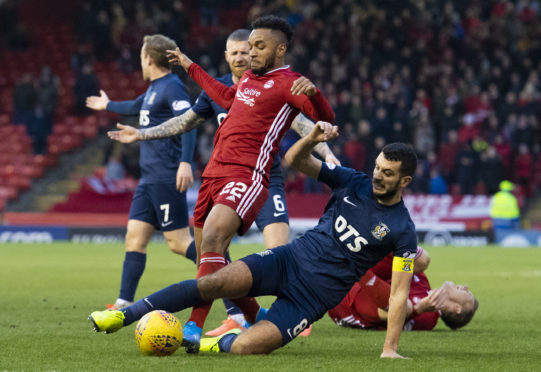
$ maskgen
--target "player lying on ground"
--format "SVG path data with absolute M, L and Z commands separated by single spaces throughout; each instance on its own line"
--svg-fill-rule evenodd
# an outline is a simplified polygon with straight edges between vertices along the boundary
M 214 102 L 204 90 L 199 96 L 194 105 L 182 115 L 173 118 L 158 126 L 135 128 L 130 126 L 118 124 L 119 131 L 109 131 L 109 137 L 122 143 L 130 143 L 140 140 L 155 140 L 178 135 L 214 116 L 219 126 L 227 115 L 227 111 Z M 266 248 L 272 248 L 286 244 L 289 240 L 289 226 L 288 211 L 285 197 L 283 173 L 280 165 L 281 161 L 280 153 L 276 153 L 269 174 L 268 198 L 255 219 L 258 229 L 262 232 Z M 224 55 L 231 72 L 217 80 L 229 87 L 239 83 L 243 75 L 250 67 L 250 46 L 248 42 L 250 31 L 245 29 L 238 29 L 231 33 L 227 40 Z M 218 336 L 233 328 L 243 328 L 246 324 L 242 311 L 230 301 L 224 300 L 228 317 L 220 327 L 205 334 L 209 336 Z M 290 127 L 302 137 L 306 136 L 315 124 L 300 112 L 292 123 Z M 326 143 L 320 143 L 314 149 L 326 162 L 341 165 Z M 308 335 L 308 329 L 301 335 Z
M 226 334 L 220 338 L 212 338 L 202 344 L 202 349 L 240 354 L 268 353 L 287 344 L 309 325 L 323 316 L 327 310 L 334 308 L 366 271 L 390 253 L 394 253 L 391 290 L 388 315 L 388 327 L 381 357 L 401 358 L 397 352 L 400 334 L 405 320 L 409 287 L 413 272 L 413 261 L 417 248 L 415 227 L 402 200 L 402 191 L 409 184 L 416 169 L 417 159 L 411 146 L 399 143 L 387 145 L 377 157 L 372 180 L 365 174 L 351 169 L 323 163 L 312 156 L 311 152 L 316 144 L 337 137 L 337 128 L 319 121 L 309 136 L 298 141 L 286 154 L 286 160 L 299 170 L 329 185 L 334 191 L 318 225 L 301 237 L 284 246 L 251 255 L 230 264 L 212 274 L 174 284 L 143 299 L 121 311 L 95 311 L 89 317 L 96 331 L 113 332 L 140 319 L 145 313 L 157 309 L 173 312 L 217 298 L 234 298 L 245 296 L 277 295 L 277 299 L 265 315 L 257 306 L 249 316 L 259 321 L 240 334 Z
M 439 288 L 431 289 L 428 279 L 424 272 L 418 272 L 418 258 L 415 262 L 415 271 L 410 287 L 406 320 L 403 329 L 408 330 L 431 330 L 435 327 L 440 316 L 446 325 L 453 329 L 457 329 L 466 325 L 473 318 L 479 303 L 465 285 L 456 285 L 452 282 L 446 282 Z M 340 326 L 368 329 L 385 329 L 388 315 L 388 305 L 392 267 L 392 255 L 388 255 L 381 261 L 367 272 L 352 288 L 340 304 L 328 312 L 329 316 Z M 426 252 L 419 246 L 417 256 L 426 256 Z

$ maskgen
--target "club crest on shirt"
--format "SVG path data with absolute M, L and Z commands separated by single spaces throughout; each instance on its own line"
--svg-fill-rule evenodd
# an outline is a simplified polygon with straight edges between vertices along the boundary
M 266 89 L 270 89 L 274 84 L 274 81 L 272 80 L 267 81 L 264 85 L 265 90 Z
M 390 230 L 387 225 L 382 222 L 379 222 L 371 231 L 372 235 L 377 239 L 381 241 L 384 237 L 390 233 Z

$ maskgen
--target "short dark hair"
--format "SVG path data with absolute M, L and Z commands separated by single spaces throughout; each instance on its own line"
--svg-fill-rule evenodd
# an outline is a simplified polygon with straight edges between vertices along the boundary
M 238 29 L 234 31 L 228 36 L 227 41 L 245 41 L 249 39 L 250 31 L 246 29 Z
M 173 50 L 177 48 L 177 45 L 175 41 L 163 35 L 159 34 L 152 35 L 148 35 L 144 36 L 143 40 L 144 50 L 150 57 L 157 66 L 169 69 L 170 67 L 169 59 L 166 53 L 167 50 Z
M 285 19 L 272 15 L 268 15 L 260 17 L 253 21 L 251 26 L 253 30 L 254 29 L 266 28 L 282 32 L 285 37 L 286 47 L 289 47 L 293 36 L 293 31 L 291 27 Z
M 441 317 L 442 321 L 452 330 L 455 330 L 463 327 L 469 323 L 473 317 L 478 307 L 478 300 L 474 297 L 474 304 L 473 309 L 466 311 L 462 311 L 461 313 L 449 312 L 442 312 Z
M 417 167 L 417 157 L 415 151 L 412 146 L 404 143 L 396 142 L 387 145 L 383 147 L 382 152 L 387 160 L 394 161 L 400 161 L 401 165 L 400 170 L 401 176 L 413 176 Z

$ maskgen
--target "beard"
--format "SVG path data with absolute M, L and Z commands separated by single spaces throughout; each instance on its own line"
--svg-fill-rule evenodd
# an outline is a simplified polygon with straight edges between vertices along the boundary
M 385 202 L 394 198 L 399 191 L 399 180 L 395 185 L 389 186 L 385 192 L 379 193 L 373 189 L 373 195 L 378 199 L 384 202 Z M 372 184 L 375 185 L 381 185 L 382 184 L 374 180 L 372 180 Z
M 275 53 L 272 54 L 265 62 L 261 67 L 257 68 L 251 68 L 252 72 L 257 75 L 262 75 L 269 71 L 273 68 L 274 64 L 275 57 Z

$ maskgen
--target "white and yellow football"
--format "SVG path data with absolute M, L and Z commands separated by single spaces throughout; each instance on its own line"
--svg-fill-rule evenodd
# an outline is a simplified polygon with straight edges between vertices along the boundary
M 181 345 L 182 339 L 182 331 L 180 321 L 171 313 L 161 310 L 155 310 L 144 315 L 139 321 L 135 330 L 135 336 L 136 342 L 140 350 L 146 355 L 165 356 L 173 354 Z

